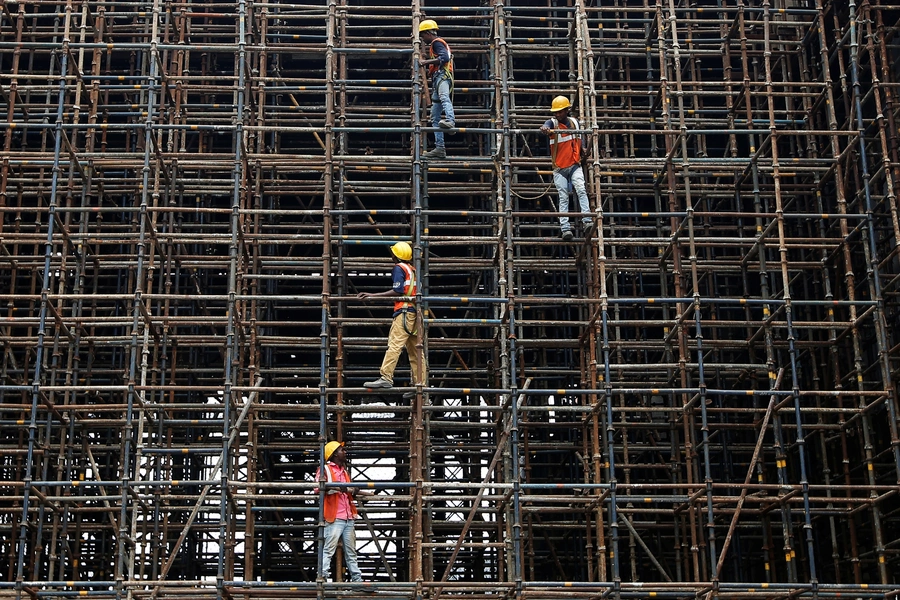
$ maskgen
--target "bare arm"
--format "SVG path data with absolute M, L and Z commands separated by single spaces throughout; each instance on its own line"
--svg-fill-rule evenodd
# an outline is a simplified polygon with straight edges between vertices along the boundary
M 401 295 L 392 289 L 376 293 L 360 292 L 356 297 L 361 300 L 366 300 L 370 298 L 379 297 L 392 297 Z

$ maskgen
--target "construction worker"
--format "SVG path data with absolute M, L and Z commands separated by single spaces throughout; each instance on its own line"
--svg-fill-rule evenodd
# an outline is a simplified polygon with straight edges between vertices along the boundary
M 581 135 L 566 133 L 566 130 L 579 129 L 579 122 L 573 117 L 569 117 L 570 101 L 566 96 L 557 96 L 552 100 L 551 109 L 552 118 L 545 122 L 539 131 L 549 136 L 550 150 L 552 159 L 554 184 L 558 192 L 561 234 L 564 241 L 572 241 L 573 235 L 568 216 L 570 187 L 574 189 L 579 201 L 580 212 L 585 213 L 591 212 L 585 184 L 585 177 L 580 164 L 585 148 Z M 585 237 L 589 237 L 593 228 L 593 220 L 591 216 L 583 215 L 582 220 L 585 231 Z
M 446 157 L 443 129 L 449 130 L 455 128 L 455 116 L 451 97 L 454 79 L 452 54 L 448 43 L 438 36 L 438 26 L 434 20 L 427 19 L 422 21 L 419 26 L 419 33 L 422 40 L 429 48 L 427 59 L 423 56 L 420 61 L 420 65 L 427 67 L 431 79 L 432 105 L 432 126 L 439 129 L 435 133 L 435 148 L 422 156 L 426 159 L 438 159 Z M 443 111 L 444 119 L 440 119 Z
M 399 300 L 394 303 L 393 320 L 388 339 L 388 346 L 380 371 L 380 376 L 377 380 L 364 383 L 365 387 L 375 389 L 387 389 L 393 387 L 393 375 L 402 350 L 406 348 L 411 368 L 414 385 L 425 384 L 426 365 L 420 365 L 416 348 L 419 338 L 417 328 L 417 312 L 413 302 L 409 300 Z M 392 289 L 377 293 L 358 293 L 358 299 L 365 300 L 375 297 L 405 296 L 410 298 L 415 296 L 417 291 L 416 272 L 410 261 L 412 257 L 412 249 L 407 242 L 398 242 L 391 247 L 391 253 L 394 265 L 392 272 Z M 413 397 L 413 393 L 406 393 L 404 397 Z
M 320 572 L 323 579 L 329 582 L 331 571 L 331 562 L 340 541 L 342 544 L 346 565 L 351 577 L 351 582 L 363 583 L 362 573 L 358 565 L 354 521 L 359 516 L 354 498 L 357 492 L 357 488 L 327 488 L 323 508 L 323 514 L 325 525 L 322 561 Z M 343 442 L 331 441 L 325 445 L 324 454 L 325 462 L 325 481 L 329 483 L 351 483 L 347 469 L 346 454 Z M 370 592 L 367 588 L 361 586 L 355 591 Z M 321 479 L 321 473 L 318 469 L 315 477 L 317 481 Z

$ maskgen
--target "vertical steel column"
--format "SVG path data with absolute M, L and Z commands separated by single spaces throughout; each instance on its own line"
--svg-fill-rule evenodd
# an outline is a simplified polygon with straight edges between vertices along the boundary
M 675 29 L 676 18 L 673 5 L 670 1 L 667 8 L 658 0 L 656 4 L 656 14 L 660 68 L 660 99 L 658 103 L 661 108 L 663 125 L 668 132 L 664 134 L 665 144 L 665 179 L 660 175 L 654 187 L 660 187 L 665 181 L 668 209 L 670 213 L 681 212 L 676 193 L 677 186 L 674 161 L 677 150 L 678 137 L 669 132 L 676 128 L 672 115 L 671 98 L 673 92 L 669 83 L 670 73 L 676 78 L 676 82 L 680 80 L 680 64 L 678 60 L 670 59 L 667 52 L 666 39 L 670 29 L 674 44 L 678 44 Z M 688 392 L 681 392 L 683 414 L 681 416 L 683 428 L 686 481 L 686 490 L 689 496 L 693 496 L 697 475 L 695 460 L 696 445 L 694 439 L 693 411 L 686 410 L 693 402 Z M 684 322 L 694 305 L 682 309 L 682 303 L 677 303 L 675 323 L 678 346 L 679 381 L 677 386 L 683 389 L 690 387 L 690 378 L 687 368 L 689 356 L 686 328 Z M 694 582 L 705 579 L 705 563 L 701 554 L 696 511 L 693 506 L 693 502 L 689 502 L 684 509 L 688 515 L 690 530 L 690 550 L 692 557 L 692 574 Z M 673 269 L 674 297 L 684 298 L 684 278 L 680 245 L 673 244 L 664 252 L 672 254 Z M 674 232 L 680 229 L 679 218 L 673 215 L 670 219 L 670 230 Z M 680 136 L 685 135 L 685 129 L 681 123 Z M 680 95 L 677 85 L 673 95 Z
M 324 539 L 324 500 L 326 493 L 325 485 L 326 481 L 324 447 L 328 440 L 328 382 L 330 359 L 329 347 L 330 317 L 331 236 L 332 220 L 331 212 L 334 201 L 333 193 L 334 147 L 334 110 L 328 110 L 325 115 L 323 221 L 322 291 L 320 337 L 319 414 L 318 436 L 319 454 L 319 495 L 317 527 L 317 597 L 324 598 L 323 577 Z M 325 105 L 333 108 L 335 97 L 335 51 L 335 34 L 337 27 L 337 0 L 329 0 L 326 30 L 325 71 Z
M 600 133 L 598 119 L 594 56 L 587 13 L 583 0 L 576 0 L 575 23 L 578 31 L 580 84 L 579 88 L 582 122 L 582 128 L 592 131 L 588 140 L 591 163 L 585 174 L 587 186 L 595 203 L 593 220 L 599 243 L 588 240 L 589 248 L 585 258 L 590 267 L 587 272 L 588 298 L 601 300 L 600 310 L 604 310 L 607 306 L 603 204 L 600 178 Z M 589 325 L 582 339 L 582 351 L 587 353 L 583 361 L 588 366 L 583 386 L 592 390 L 598 389 L 598 363 L 601 359 L 597 321 L 598 305 L 589 305 L 584 312 Z M 598 501 L 595 508 L 587 514 L 594 519 L 593 528 L 588 517 L 586 536 L 596 535 L 598 548 L 595 559 L 592 543 L 588 547 L 588 581 L 595 581 L 594 561 L 598 567 L 596 572 L 598 581 L 605 581 L 606 566 L 605 531 L 602 502 Z M 594 484 L 602 483 L 602 454 L 598 410 L 592 410 L 590 420 L 585 428 L 585 448 L 589 453 L 591 470 L 588 481 Z M 600 395 L 594 392 L 581 397 L 582 403 L 599 409 Z M 603 492 L 598 488 L 592 492 L 599 498 Z
M 690 284 L 693 300 L 690 310 L 694 314 L 695 325 L 696 353 L 699 394 L 698 404 L 701 412 L 701 429 L 703 452 L 704 485 L 706 490 L 707 544 L 709 566 L 715 565 L 717 556 L 714 520 L 711 463 L 709 448 L 709 422 L 707 412 L 706 380 L 703 365 L 703 354 L 701 320 L 702 310 L 700 298 L 701 294 L 697 263 L 698 257 L 694 229 L 694 211 L 691 184 L 690 158 L 687 143 L 689 132 L 686 120 L 685 94 L 682 78 L 682 65 L 681 48 L 677 27 L 678 22 L 674 0 L 668 0 L 668 17 L 672 51 L 672 70 L 675 80 L 676 107 L 678 118 L 678 131 L 677 142 L 679 146 L 669 148 L 667 163 L 671 164 L 672 174 L 669 181 L 670 185 L 675 183 L 673 162 L 679 157 L 682 165 L 682 181 L 684 192 L 684 208 L 686 216 L 691 283 Z M 681 254 L 680 244 L 674 243 L 673 254 Z
M 788 272 L 788 254 L 787 250 L 781 175 L 779 160 L 778 135 L 775 119 L 775 96 L 774 91 L 771 41 L 770 36 L 771 20 L 769 0 L 763 0 L 764 56 L 764 70 L 769 137 L 766 144 L 771 154 L 778 241 L 779 262 L 781 269 L 783 298 L 788 340 L 797 433 L 796 440 L 799 455 L 800 479 L 804 502 L 804 513 L 809 567 L 811 583 L 816 584 L 815 558 L 809 509 L 809 490 L 808 486 L 805 441 L 800 408 L 799 379 L 793 325 L 792 295 L 790 288 L 791 279 Z M 786 560 L 790 565 L 790 571 L 795 579 L 798 575 L 794 552 L 785 555 Z M 785 506 L 785 528 L 792 528 L 790 512 L 790 507 Z
M 54 244 L 53 238 L 60 181 L 62 140 L 64 135 L 63 124 L 65 102 L 66 78 L 69 67 L 69 36 L 73 9 L 71 0 L 64 7 L 62 39 L 58 50 L 60 70 L 57 91 L 56 121 L 53 127 L 54 143 L 50 196 L 47 214 L 47 234 L 44 250 L 42 282 L 33 378 L 31 384 L 31 404 L 28 422 L 28 438 L 23 481 L 22 514 L 19 527 L 16 572 L 16 600 L 21 600 L 25 570 L 26 546 L 28 546 L 29 513 L 31 501 L 35 451 L 39 415 L 38 410 L 41 391 L 47 322 L 50 309 L 51 261 Z M 36 569 L 40 565 L 32 563 L 32 568 Z M 40 544 L 40 540 L 36 538 L 34 544 Z
M 870 73 L 877 74 L 876 56 L 881 60 L 881 75 L 872 82 L 875 108 L 875 121 L 878 125 L 878 135 L 882 160 L 881 168 L 885 181 L 885 204 L 890 215 L 894 241 L 890 254 L 896 254 L 900 245 L 900 214 L 898 210 L 896 187 L 899 179 L 894 176 L 900 174 L 900 161 L 896 160 L 897 146 L 895 133 L 893 145 L 888 141 L 887 130 L 893 118 L 886 119 L 885 115 L 894 114 L 893 91 L 891 86 L 882 86 L 882 81 L 890 81 L 889 67 L 892 63 L 887 56 L 886 44 L 882 43 L 885 35 L 883 22 L 879 24 L 878 33 L 872 31 L 872 6 L 866 2 L 865 9 L 868 17 L 865 21 L 867 30 L 866 37 L 866 47 L 870 60 Z M 889 330 L 886 323 L 884 289 L 879 276 L 876 280 L 877 286 L 874 296 L 877 300 L 875 325 L 878 336 L 883 385 L 888 392 L 887 405 L 890 417 L 891 446 L 894 456 L 898 482 L 900 482 L 900 441 L 898 437 L 898 412 L 897 399 L 891 373 L 888 336 Z M 873 274 L 877 275 L 883 259 L 879 260 L 876 252 L 873 217 L 873 209 L 870 186 L 866 183 L 867 221 L 869 229 L 869 246 L 872 253 L 871 261 Z M 861 102 L 858 107 L 857 118 L 860 127 L 864 126 Z M 882 11 L 877 10 L 875 18 L 881 19 Z M 882 93 L 887 97 L 887 102 L 882 102 Z M 864 144 L 864 138 L 860 138 L 860 145 Z
M 867 280 L 870 297 L 876 301 L 874 319 L 880 370 L 884 387 L 888 392 L 887 402 L 892 451 L 895 463 L 895 474 L 900 482 L 900 443 L 898 439 L 896 407 L 893 386 L 891 382 L 891 369 L 887 353 L 887 340 L 884 317 L 881 306 L 883 302 L 873 213 L 874 209 L 870 187 L 871 176 L 869 172 L 866 139 L 867 126 L 863 118 L 859 57 L 859 37 L 863 32 L 857 28 L 856 0 L 849 0 L 850 71 L 851 79 L 853 116 L 848 119 L 855 125 L 857 133 L 856 140 L 859 147 L 858 158 L 862 183 L 862 196 L 866 217 L 863 233 L 866 243 L 864 247 L 867 270 Z M 882 584 L 889 583 L 886 561 L 886 548 L 884 544 L 881 509 L 877 502 L 872 505 L 873 526 L 879 574 Z M 875 484 L 874 464 L 870 464 L 867 473 L 871 485 Z M 807 532 L 808 543 L 812 544 L 811 532 Z M 799 418 L 799 405 L 797 409 Z
M 423 90 L 427 90 L 426 76 L 419 61 L 425 51 L 418 30 L 424 16 L 419 0 L 412 2 L 412 39 L 410 124 L 413 131 L 411 137 L 411 190 L 413 264 L 417 279 L 416 298 L 418 339 L 416 349 L 420 369 L 427 374 L 427 327 L 428 303 L 423 299 L 428 287 L 428 240 L 427 218 L 423 212 L 428 206 L 428 163 L 421 160 L 428 134 L 422 131 L 424 119 L 427 128 L 430 124 L 426 109 L 428 100 L 423 97 Z M 411 371 L 412 382 L 417 388 L 413 399 L 410 423 L 410 480 L 417 482 L 410 505 L 409 524 L 409 559 L 410 579 L 418 583 L 434 578 L 433 549 L 425 545 L 431 538 L 431 526 L 430 503 L 425 500 L 423 484 L 430 479 L 430 427 L 431 413 L 424 413 L 424 407 L 431 404 L 430 396 L 423 393 L 427 383 L 420 387 L 420 375 Z
M 509 455 L 512 490 L 511 517 L 512 538 L 511 555 L 508 564 L 512 571 L 507 574 L 507 580 L 513 582 L 516 598 L 521 598 L 524 593 L 522 564 L 521 517 L 521 489 L 522 469 L 520 464 L 519 437 L 519 404 L 517 400 L 518 383 L 515 371 L 517 352 L 515 334 L 515 313 L 516 307 L 515 288 L 507 283 L 514 281 L 514 250 L 511 243 L 514 230 L 513 226 L 511 188 L 511 156 L 512 140 L 510 107 L 511 103 L 510 83 L 512 67 L 506 38 L 507 18 L 504 0 L 495 0 L 493 6 L 493 24 L 497 49 L 497 61 L 496 66 L 499 77 L 499 127 L 502 131 L 497 152 L 499 183 L 502 194 L 497 194 L 498 205 L 497 210 L 505 215 L 499 224 L 498 247 L 497 251 L 499 279 L 497 293 L 499 297 L 506 297 L 508 301 L 506 307 L 507 327 L 501 325 L 499 338 L 509 344 L 501 352 L 502 388 L 508 389 L 510 410 L 509 433 Z
M 138 221 L 138 238 L 136 242 L 136 266 L 135 271 L 131 329 L 128 362 L 126 412 L 122 436 L 122 446 L 120 462 L 121 476 L 121 502 L 116 543 L 116 556 L 115 583 L 117 599 L 130 596 L 131 590 L 125 587 L 124 581 L 132 574 L 135 546 L 129 534 L 130 530 L 128 523 L 129 515 L 134 516 L 129 509 L 132 491 L 132 444 L 135 439 L 133 422 L 136 404 L 139 417 L 142 421 L 144 400 L 141 393 L 136 390 L 136 381 L 139 350 L 139 337 L 148 325 L 144 320 L 147 309 L 144 298 L 144 269 L 148 254 L 146 240 L 148 229 L 152 230 L 148 212 L 150 191 L 151 153 L 157 96 L 156 92 L 159 58 L 157 46 L 160 42 L 158 29 L 160 9 L 160 0 L 154 0 L 149 26 L 149 48 L 138 55 L 146 61 L 147 72 L 146 113 L 143 129 L 143 153 Z M 139 477 L 139 464 L 134 464 L 134 475 Z M 132 560 L 125 561 L 130 550 Z
M 233 528 L 230 518 L 232 514 L 228 482 L 233 468 L 230 444 L 235 437 L 232 429 L 241 427 L 240 421 L 232 422 L 231 404 L 237 402 L 232 388 L 237 384 L 240 353 L 238 349 L 240 331 L 236 332 L 237 312 L 240 304 L 236 297 L 239 293 L 238 278 L 243 275 L 244 249 L 244 240 L 242 208 L 246 206 L 247 187 L 244 148 L 247 142 L 244 131 L 246 82 L 247 11 L 246 0 L 237 0 L 237 45 L 235 55 L 236 84 L 235 97 L 235 126 L 232 141 L 234 155 L 230 231 L 225 361 L 224 369 L 222 466 L 220 476 L 220 513 L 218 555 L 216 582 L 216 597 L 220 600 L 227 594 L 224 588 L 225 577 L 231 578 L 231 574 L 225 572 L 226 549 L 229 533 Z M 244 402 L 251 404 L 253 399 L 249 397 Z

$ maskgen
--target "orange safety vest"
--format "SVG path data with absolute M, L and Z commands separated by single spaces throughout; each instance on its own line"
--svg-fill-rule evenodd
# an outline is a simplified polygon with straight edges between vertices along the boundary
M 434 53 L 433 44 L 438 41 L 439 41 L 445 44 L 450 55 L 451 59 L 449 62 L 443 65 L 435 64 L 428 64 L 428 74 L 433 77 L 436 72 L 440 69 L 443 69 L 447 77 L 452 81 L 454 76 L 453 73 L 453 65 L 452 52 L 449 45 L 446 41 L 441 38 L 435 38 L 429 46 L 429 58 L 431 59 L 438 58 L 438 55 Z
M 550 142 L 551 154 L 553 161 L 553 169 L 564 169 L 579 163 L 581 159 L 581 139 L 575 134 L 566 134 L 563 132 L 557 132 L 550 137 Z M 554 129 L 570 129 L 567 126 L 561 123 L 555 118 L 553 118 Z M 579 129 L 578 121 L 573 117 L 569 117 L 569 121 L 572 129 Z
M 417 286 L 416 282 L 415 271 L 413 267 L 407 263 L 401 262 L 396 264 L 404 271 L 405 275 L 403 294 L 405 296 L 415 296 L 417 292 Z M 406 301 L 396 301 L 394 305 L 394 312 L 401 310 L 413 308 L 413 303 Z
M 352 497 L 341 489 L 327 488 L 324 504 L 324 518 L 326 522 L 333 523 L 336 519 L 340 494 L 346 494 L 350 503 L 351 513 L 354 518 L 358 515 L 355 503 Z M 327 482 L 333 483 L 337 481 L 337 477 L 332 468 L 330 463 L 326 463 L 326 472 Z

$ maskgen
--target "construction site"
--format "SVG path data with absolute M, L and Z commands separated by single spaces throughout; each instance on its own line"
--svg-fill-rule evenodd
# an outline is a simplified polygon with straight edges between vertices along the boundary
M 896 378 L 900 377 L 900 3 L 877 0 L 462 0 L 453 6 L 382 0 L 4 0 L 0 14 L 0 600 L 239 600 L 356 597 L 338 551 L 331 581 L 321 575 L 325 491 L 344 488 L 317 477 L 328 441 L 344 441 L 352 478 L 371 493 L 357 498 L 356 545 L 368 597 L 436 600 L 440 598 L 897 599 L 900 595 L 900 447 Z M 412 247 L 419 360 L 428 367 L 425 385 L 415 385 L 404 351 L 391 389 L 370 389 L 385 356 L 394 298 L 357 296 L 391 289 L 391 246 L 403 240 Z M 545 122 L 558 95 L 570 100 L 588 155 L 582 164 L 591 211 L 569 202 L 574 239 L 564 239 Z M 453 55 L 455 128 L 445 132 L 447 158 L 422 158 L 435 144 L 427 45 L 417 32 L 425 19 L 434 20 Z

